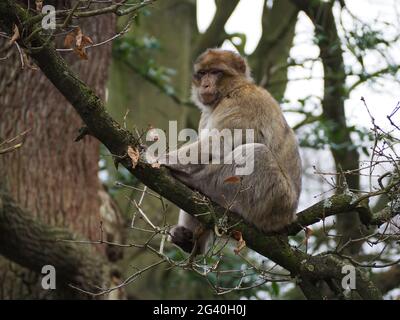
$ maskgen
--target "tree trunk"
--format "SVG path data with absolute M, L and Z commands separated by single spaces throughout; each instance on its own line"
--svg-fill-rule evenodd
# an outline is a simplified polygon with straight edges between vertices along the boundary
M 289 65 L 288 61 L 293 42 L 299 9 L 288 0 L 273 1 L 273 6 L 269 9 L 265 3 L 262 19 L 262 36 L 256 49 L 250 57 L 250 61 L 254 78 L 257 83 L 269 90 L 277 101 L 281 101 L 285 93 L 288 81 L 287 74 Z
M 35 217 L 52 226 L 65 227 L 90 239 L 99 240 L 100 220 L 99 212 L 100 204 L 99 191 L 101 186 L 98 177 L 99 143 L 93 138 L 86 138 L 78 143 L 73 142 L 82 123 L 79 117 L 67 101 L 39 70 L 32 70 L 26 67 L 22 71 L 19 54 L 15 46 L 10 48 L 10 58 L 1 62 L 0 75 L 0 139 L 11 138 L 28 129 L 29 131 L 22 147 L 14 152 L 0 156 L 0 186 L 9 192 L 21 207 L 28 209 Z M 38 275 L 5 259 L 0 259 L 0 299 L 55 297 L 64 295 L 60 292 L 55 294 L 43 291 L 38 282 Z M 89 61 L 80 60 L 72 51 L 65 54 L 82 79 L 91 86 L 102 99 L 105 97 L 105 87 L 108 67 L 111 55 L 111 43 L 89 50 Z M 114 19 L 110 14 L 78 22 L 84 34 L 90 36 L 95 43 L 108 39 L 114 34 Z M 61 47 L 63 39 L 59 40 L 57 47 Z

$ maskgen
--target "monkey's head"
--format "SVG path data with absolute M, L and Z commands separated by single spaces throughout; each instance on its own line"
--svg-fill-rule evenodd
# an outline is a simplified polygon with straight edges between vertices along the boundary
M 193 98 L 195 102 L 200 102 L 199 106 L 215 107 L 219 102 L 228 92 L 234 88 L 235 84 L 239 84 L 242 82 L 247 82 L 251 80 L 249 68 L 245 59 L 235 52 L 219 49 L 208 49 L 198 57 L 194 65 L 194 73 L 192 82 L 193 94 Z

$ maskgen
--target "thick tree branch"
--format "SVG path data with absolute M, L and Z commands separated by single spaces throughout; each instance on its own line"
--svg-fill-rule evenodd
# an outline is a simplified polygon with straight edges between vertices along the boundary
M 205 33 L 201 34 L 196 41 L 193 51 L 193 57 L 196 57 L 206 49 L 208 48 L 220 46 L 226 38 L 227 36 L 224 30 L 224 27 L 227 21 L 238 4 L 239 0 L 217 0 L 216 3 L 217 9 L 214 18 L 212 22 L 208 28 Z
M 89 129 L 91 134 L 101 141 L 120 161 L 129 171 L 145 184 L 192 215 L 198 216 L 199 220 L 210 227 L 219 223 L 223 217 L 229 217 L 229 226 L 241 220 L 237 215 L 221 207 L 200 195 L 173 178 L 165 168 L 158 169 L 140 160 L 134 169 L 131 162 L 126 156 L 128 146 L 136 147 L 136 143 L 131 134 L 122 128 L 108 115 L 102 102 L 85 83 L 80 81 L 50 44 L 46 44 L 44 39 L 38 33 L 30 38 L 31 44 L 42 49 L 29 53 L 48 78 L 73 106 Z M 234 226 L 236 230 L 240 230 L 248 246 L 248 247 L 268 258 L 290 271 L 292 276 L 296 278 L 305 295 L 311 299 L 321 299 L 322 297 L 315 285 L 317 281 L 333 278 L 338 282 L 342 277 L 341 268 L 346 262 L 330 255 L 313 257 L 290 246 L 285 235 L 266 235 L 247 223 L 242 222 Z M 0 26 L 6 31 L 11 32 L 13 25 L 25 20 L 28 16 L 27 12 L 10 0 L 0 1 Z M 359 276 L 359 294 L 365 299 L 380 299 L 381 295 L 367 278 Z M 26 46 L 22 38 L 18 40 L 21 46 Z
M 72 17 L 81 18 L 88 18 L 96 16 L 101 15 L 112 13 L 118 16 L 122 16 L 134 13 L 138 11 L 142 8 L 149 5 L 153 3 L 158 0 L 146 0 L 139 3 L 130 5 L 125 3 L 126 1 L 116 4 L 111 5 L 106 7 L 88 10 L 78 10 L 77 6 L 70 9 L 64 10 L 59 10 L 55 12 L 56 17 L 58 18 L 67 17 L 62 26 L 65 27 Z M 39 14 L 26 21 L 27 22 L 32 25 L 41 21 L 47 14 Z M 75 5 L 79 5 L 78 1 Z
M 278 101 L 282 100 L 286 89 L 287 82 L 288 60 L 295 32 L 295 27 L 299 10 L 296 6 L 292 4 L 290 0 L 282 0 L 278 1 L 274 1 L 270 10 L 265 3 L 262 18 L 262 36 L 256 49 L 249 58 L 250 63 L 253 71 L 253 76 L 258 84 L 268 89 Z
M 295 235 L 306 227 L 321 221 L 330 216 L 349 213 L 349 212 L 354 211 L 358 212 L 362 216 L 368 216 L 368 220 L 364 223 L 369 226 L 379 226 L 390 221 L 391 219 L 400 214 L 400 212 L 389 206 L 384 207 L 383 209 L 375 213 L 371 213 L 367 204 L 362 197 L 358 198 L 353 195 L 339 194 L 321 201 L 298 213 L 296 220 L 282 231 L 290 235 Z
M 21 209 L 7 193 L 0 191 L 0 254 L 24 267 L 40 273 L 44 265 L 51 265 L 55 267 L 58 286 L 62 285 L 66 287 L 72 285 L 92 292 L 96 287 L 106 285 L 107 273 L 107 264 L 101 257 L 89 248 L 69 241 L 65 242 L 59 240 L 76 240 L 74 235 L 65 229 L 50 226 L 43 223 L 34 218 L 32 214 L 28 213 Z M 74 297 L 81 296 L 75 291 Z
M 378 288 L 384 293 L 390 292 L 389 291 L 400 287 L 400 265 L 396 265 L 391 267 L 388 271 L 384 272 L 377 273 L 372 275 L 372 279 Z

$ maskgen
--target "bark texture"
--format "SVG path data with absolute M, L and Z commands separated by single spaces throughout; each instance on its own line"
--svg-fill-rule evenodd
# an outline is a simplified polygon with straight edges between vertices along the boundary
M 26 137 L 23 147 L 17 151 L 0 156 L 0 165 L 1 187 L 8 192 L 22 208 L 28 209 L 32 216 L 51 226 L 66 227 L 90 239 L 98 239 L 100 222 L 99 209 L 101 203 L 98 194 L 101 186 L 98 178 L 99 142 L 90 136 L 79 143 L 74 142 L 78 130 L 82 125 L 82 121 L 67 101 L 40 70 L 33 70 L 27 67 L 21 69 L 20 56 L 14 46 L 7 51 L 10 56 L 7 60 L 1 61 L 0 70 L 0 139 L 11 138 L 26 130 L 30 130 Z M 109 43 L 88 52 L 89 61 L 80 60 L 73 52 L 63 54 L 75 72 L 94 89 L 97 95 L 104 99 L 108 67 L 111 56 L 111 44 Z M 91 37 L 95 43 L 105 40 L 113 35 L 115 22 L 113 16 L 105 15 L 82 21 L 76 21 L 81 27 L 83 33 Z M 13 287 L 13 282 L 19 280 L 10 276 L 10 262 L 0 259 L 0 278 L 5 279 L 0 285 L 3 289 L 0 298 L 22 298 L 28 290 L 24 289 L 19 290 L 7 289 Z M 17 275 L 23 288 L 22 279 L 28 271 L 21 269 L 22 278 Z M 0 47 L 4 47 L 7 40 L 0 38 Z M 59 38 L 56 43 L 62 48 L 63 39 Z M 4 245 L 0 241 L 0 247 Z

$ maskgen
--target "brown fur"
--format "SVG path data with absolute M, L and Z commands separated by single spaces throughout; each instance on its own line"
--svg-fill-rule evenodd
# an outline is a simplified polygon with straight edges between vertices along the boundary
M 231 205 L 231 210 L 237 213 L 261 230 L 266 232 L 279 230 L 292 221 L 297 206 L 301 188 L 301 162 L 295 135 L 286 122 L 278 104 L 266 90 L 255 85 L 249 76 L 249 71 L 246 61 L 237 54 L 229 51 L 210 49 L 198 58 L 194 68 L 195 75 L 193 81 L 193 99 L 202 111 L 199 129 L 254 129 L 255 135 L 254 144 L 242 144 L 231 150 L 234 161 L 240 152 L 254 148 L 254 158 L 248 154 L 249 160 L 254 160 L 254 173 L 242 176 L 242 184 L 225 183 L 226 179 L 235 175 L 236 164 L 209 164 L 166 165 L 172 169 L 175 177 L 191 187 L 200 191 L 222 206 Z M 182 212 L 178 224 L 192 231 L 198 226 L 199 221 Z M 195 144 L 199 154 L 206 153 L 213 157 L 212 150 L 201 150 L 200 138 Z M 202 243 L 200 251 L 204 253 L 208 244 Z M 187 152 L 188 145 L 174 152 Z M 247 189 L 238 194 L 238 188 Z

